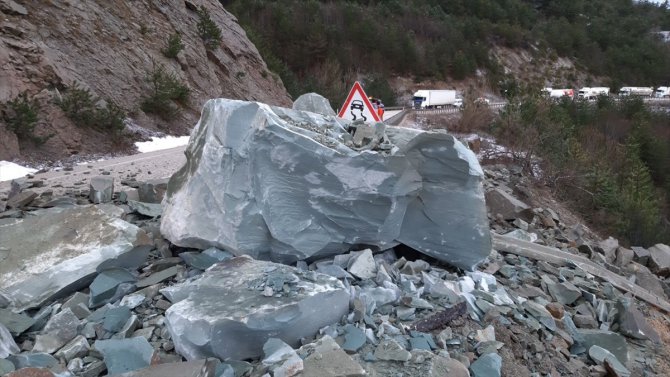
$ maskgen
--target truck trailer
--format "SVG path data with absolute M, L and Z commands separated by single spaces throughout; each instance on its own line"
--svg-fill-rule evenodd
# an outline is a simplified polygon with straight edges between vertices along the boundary
M 651 97 L 654 93 L 654 89 L 651 87 L 622 87 L 619 91 L 619 96 L 638 96 Z
M 414 108 L 419 109 L 434 108 L 448 106 L 457 106 L 457 91 L 453 90 L 419 90 L 414 93 L 413 102 Z
M 610 91 L 610 87 L 583 87 L 578 92 L 578 98 L 581 99 L 588 100 L 595 99 L 600 96 L 609 96 Z
M 550 98 L 555 99 L 560 99 L 564 97 L 567 97 L 571 99 L 574 99 L 574 89 L 554 89 L 550 87 L 547 87 L 542 90 L 543 93 Z

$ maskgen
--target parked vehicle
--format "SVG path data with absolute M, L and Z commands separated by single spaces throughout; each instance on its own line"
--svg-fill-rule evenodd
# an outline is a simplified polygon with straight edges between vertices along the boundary
M 657 88 L 656 87 L 655 96 L 655 97 L 660 98 L 669 98 L 670 96 L 670 87 L 666 86 L 661 86 Z
M 619 91 L 619 96 L 641 96 L 650 97 L 654 94 L 654 90 L 653 87 L 622 87 Z
M 416 109 L 437 108 L 447 106 L 457 106 L 457 91 L 453 90 L 418 90 L 414 95 L 413 100 L 413 104 Z
M 578 92 L 578 99 L 590 100 L 595 99 L 600 96 L 609 96 L 610 91 L 610 87 L 583 87 Z
M 569 97 L 570 99 L 574 99 L 574 89 L 555 89 L 548 87 L 549 88 L 545 88 L 541 91 L 550 98 L 555 99 L 559 99 L 565 97 Z

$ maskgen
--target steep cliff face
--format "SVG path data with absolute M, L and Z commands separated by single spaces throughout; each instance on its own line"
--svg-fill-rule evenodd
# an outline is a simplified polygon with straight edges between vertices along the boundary
M 187 133 L 197 121 L 201 107 L 207 99 L 219 97 L 260 101 L 276 105 L 290 105 L 291 101 L 280 79 L 269 71 L 257 50 L 233 16 L 216 0 L 135 0 L 0 0 L 0 105 L 25 92 L 40 104 L 37 123 L 33 133 L 37 136 L 54 135 L 39 147 L 33 141 L 17 138 L 0 116 L 0 159 L 18 158 L 40 160 L 65 158 L 74 154 L 130 152 L 132 144 L 127 141 L 139 136 L 128 132 L 139 127 L 173 133 Z M 130 124 L 124 137 L 111 137 L 108 132 L 92 127 L 77 127 L 56 104 L 56 99 L 76 85 L 89 90 L 96 98 L 114 102 L 125 110 Z M 143 112 L 140 107 L 141 99 L 152 90 L 146 76 L 157 65 L 161 65 L 191 89 L 187 103 L 178 105 L 182 110 L 179 115 L 167 120 Z M 198 9 L 201 5 L 206 8 L 215 24 L 221 29 L 221 42 L 207 50 L 198 32 Z M 161 53 L 170 35 L 180 33 L 184 48 L 174 60 L 166 57 Z

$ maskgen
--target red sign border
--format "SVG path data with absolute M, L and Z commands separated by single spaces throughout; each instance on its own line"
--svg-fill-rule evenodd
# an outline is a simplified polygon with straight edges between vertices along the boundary
M 346 99 L 343 106 L 338 114 L 338 117 L 342 118 L 346 111 L 349 107 L 352 100 L 353 100 L 353 96 L 356 91 L 359 91 L 364 100 L 365 104 L 369 109 L 372 114 L 375 121 L 380 122 L 379 117 L 374 108 L 369 100 L 367 95 L 363 89 L 360 82 L 356 81 L 353 86 Z

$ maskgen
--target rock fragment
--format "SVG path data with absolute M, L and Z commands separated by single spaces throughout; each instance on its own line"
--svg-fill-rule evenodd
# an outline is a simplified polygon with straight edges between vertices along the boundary
M 274 377 L 290 377 L 298 375 L 303 371 L 304 367 L 303 361 L 293 348 L 279 339 L 275 338 L 269 338 L 263 346 L 264 357 L 262 361 L 263 365 L 268 367 Z
M 492 214 L 501 214 L 505 220 L 513 220 L 519 217 L 523 211 L 530 209 L 528 205 L 519 200 L 501 188 L 496 188 L 486 193 L 486 202 Z
M 11 355 L 19 353 L 20 351 L 8 329 L 0 323 L 0 359 L 4 359 Z
M 362 377 L 368 375 L 361 366 L 342 350 L 339 346 L 331 337 L 327 335 L 313 343 L 304 346 L 297 352 L 302 355 L 307 354 L 304 360 L 304 369 L 302 375 L 304 377 Z
M 188 362 L 180 362 L 155 365 L 142 369 L 117 375 L 117 377 L 215 377 L 225 377 L 215 374 L 217 361 L 213 359 L 209 359 L 207 360 L 200 360 Z
M 479 357 L 475 362 L 470 365 L 470 369 L 473 377 L 501 377 L 502 361 L 501 356 L 496 353 L 489 353 Z
M 134 371 L 148 367 L 151 364 L 154 357 L 154 348 L 142 337 L 134 337 L 136 338 L 123 339 L 97 340 L 93 347 L 102 354 L 109 374 L 114 375 Z
M 366 250 L 359 252 L 359 254 L 351 258 L 349 262 L 348 272 L 360 279 L 371 279 L 375 277 L 377 272 L 377 269 L 375 261 L 372 255 L 372 251 L 370 249 L 366 249 Z
M 7 209 L 13 209 L 22 208 L 26 206 L 32 202 L 38 195 L 38 194 L 30 190 L 26 190 L 19 193 L 11 197 L 7 200 L 6 205 Z
M 311 272 L 304 272 L 288 266 L 254 260 L 248 257 L 237 257 L 213 266 L 192 282 L 187 282 L 163 289 L 162 293 L 174 303 L 166 312 L 166 324 L 178 352 L 189 360 L 195 360 L 213 356 L 223 359 L 231 358 L 241 360 L 260 356 L 263 345 L 270 337 L 276 337 L 293 346 L 297 346 L 300 338 L 313 336 L 320 328 L 338 322 L 349 310 L 349 293 L 339 281 L 332 277 Z M 263 294 L 266 287 L 271 287 L 275 293 L 268 297 Z
M 93 204 L 107 203 L 112 201 L 114 190 L 114 178 L 110 176 L 97 176 L 91 178 L 89 188 L 89 199 Z
M 608 363 L 609 365 L 615 372 L 617 376 L 625 377 L 630 376 L 630 372 L 628 370 L 612 353 L 605 349 L 597 345 L 594 345 L 589 348 L 588 353 L 591 358 L 592 359 L 600 364 Z
M 382 340 L 375 350 L 374 355 L 377 359 L 382 360 L 397 361 L 404 362 L 410 360 L 412 354 L 396 341 L 392 339 L 386 339 Z
M 121 268 L 116 268 L 103 271 L 94 279 L 90 286 L 90 300 L 89 307 L 96 308 L 115 299 L 119 299 L 126 294 L 122 294 L 123 284 L 134 284 L 136 280 L 135 276 L 126 270 Z
M 306 111 L 328 116 L 335 116 L 336 114 L 332 108 L 329 101 L 324 97 L 316 93 L 307 93 L 300 96 L 294 101 L 293 106 L 293 110 Z
M 65 309 L 56 314 L 47 322 L 42 335 L 37 335 L 33 351 L 49 353 L 54 353 L 59 349 L 77 336 L 80 321 L 70 309 Z
M 663 244 L 656 244 L 648 249 L 649 253 L 649 266 L 652 272 L 660 276 L 665 277 L 670 276 L 670 246 Z

